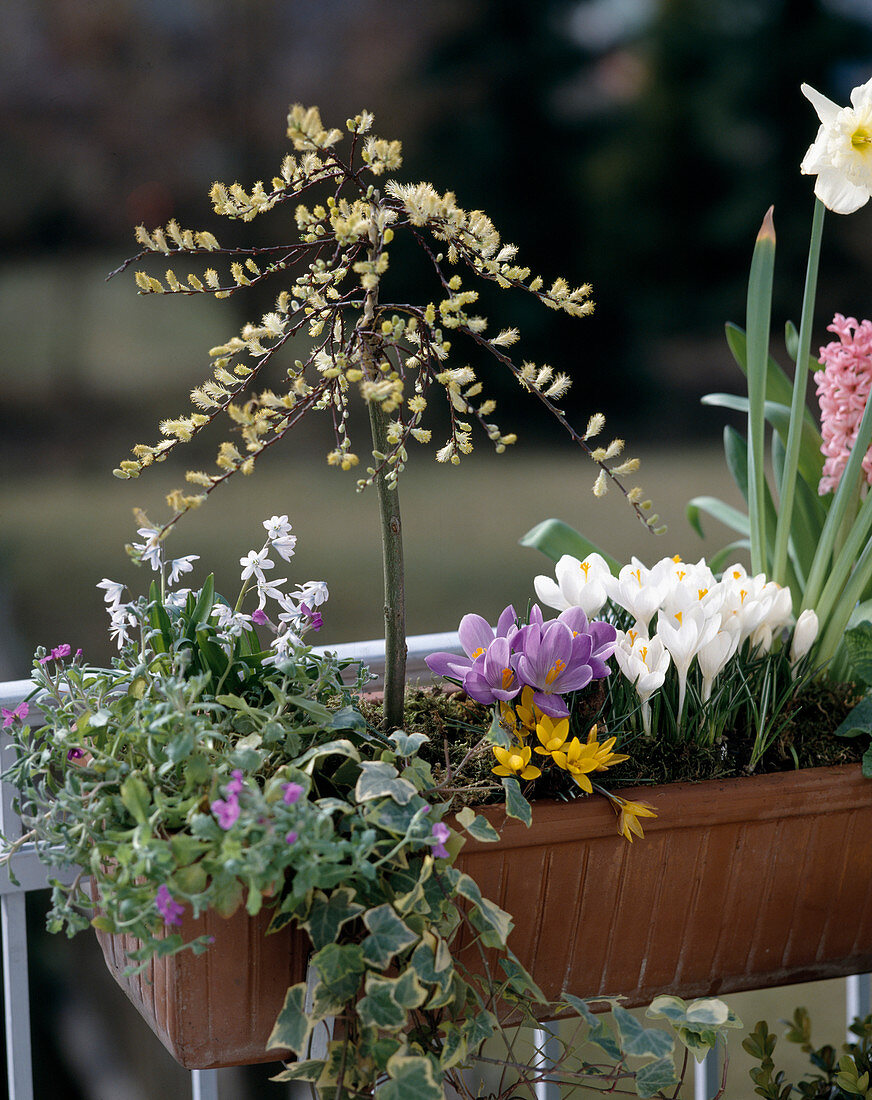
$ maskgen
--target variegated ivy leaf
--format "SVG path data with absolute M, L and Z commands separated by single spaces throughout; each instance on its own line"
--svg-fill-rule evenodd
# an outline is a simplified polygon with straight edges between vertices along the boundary
M 671 1056 L 666 1056 L 658 1059 L 640 1068 L 637 1072 L 635 1078 L 635 1086 L 638 1095 L 643 1098 L 653 1097 L 664 1090 L 672 1087 L 678 1083 L 674 1064 Z
M 427 1000 L 427 991 L 419 982 L 413 970 L 409 968 L 397 978 L 383 978 L 373 974 L 367 975 L 365 986 L 365 996 L 358 1002 L 357 1011 L 362 1024 L 394 1031 L 405 1026 L 407 1010 L 418 1007 Z
M 361 773 L 355 788 L 355 798 L 359 803 L 382 797 L 389 797 L 401 805 L 405 805 L 418 793 L 412 783 L 399 777 L 397 770 L 389 763 L 382 761 L 362 761 L 361 766 Z
M 457 821 L 474 839 L 485 842 L 494 842 L 500 839 L 499 834 L 493 827 L 487 819 L 480 815 L 476 815 L 472 807 L 464 807 L 456 816 Z
M 470 876 L 460 873 L 455 888 L 457 892 L 475 905 L 487 925 L 495 931 L 504 944 L 513 928 L 511 916 L 494 903 L 483 897 L 478 886 Z
M 316 951 L 336 941 L 341 927 L 364 911 L 365 907 L 354 900 L 355 895 L 352 888 L 344 886 L 335 889 L 328 895 L 319 890 L 315 892 L 307 920 L 301 923 L 301 927 L 308 931 Z
M 506 793 L 506 815 L 520 820 L 529 828 L 532 823 L 532 808 L 521 792 L 519 783 L 513 776 L 503 777 L 502 784 Z
M 344 1003 L 355 996 L 366 968 L 363 958 L 362 947 L 358 944 L 343 944 L 329 943 L 312 956 L 312 961 L 332 996 Z
M 443 1100 L 444 1092 L 442 1084 L 438 1079 L 436 1069 L 430 1059 L 425 1056 L 418 1056 L 398 1053 L 391 1057 L 387 1065 L 389 1080 L 379 1088 L 379 1100 Z
M 413 756 L 429 738 L 426 734 L 419 732 L 408 734 L 401 730 L 397 730 L 389 735 L 389 739 L 395 744 L 398 755 L 405 756 Z
M 612 1012 L 619 1030 L 623 1048 L 626 1054 L 637 1057 L 648 1057 L 660 1059 L 672 1054 L 674 1047 L 674 1040 L 672 1035 L 666 1031 L 658 1029 L 647 1029 L 628 1011 L 619 1005 L 614 1005 Z
M 394 955 L 416 942 L 419 938 L 396 914 L 389 904 L 384 904 L 366 912 L 362 920 L 371 934 L 362 942 L 364 958 L 367 962 L 383 969 L 387 967 Z
M 274 1026 L 267 1044 L 267 1049 L 289 1049 L 298 1054 L 304 1053 L 313 1024 L 305 1010 L 306 992 L 306 983 L 298 983 L 287 990 L 283 1006 Z

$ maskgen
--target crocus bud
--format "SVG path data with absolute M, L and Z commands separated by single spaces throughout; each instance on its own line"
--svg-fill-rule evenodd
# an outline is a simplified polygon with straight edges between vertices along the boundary
M 791 663 L 797 662 L 808 653 L 817 636 L 819 628 L 818 618 L 813 609 L 807 609 L 799 615 L 794 631 L 790 654 Z

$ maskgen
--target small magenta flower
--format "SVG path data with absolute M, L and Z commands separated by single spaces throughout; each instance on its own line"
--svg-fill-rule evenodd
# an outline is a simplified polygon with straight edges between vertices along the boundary
M 242 791 L 244 784 L 243 772 L 239 769 L 234 769 L 231 774 L 232 778 L 226 785 L 225 790 L 227 795 L 231 797 L 236 797 Z
M 240 816 L 240 807 L 237 799 L 234 795 L 230 795 L 227 800 L 217 799 L 211 803 L 211 809 L 218 821 L 219 826 L 224 830 L 228 830 L 233 826 Z
M 85 758 L 85 752 L 82 748 L 78 747 L 69 750 L 67 754 L 67 762 L 73 762 Z
M 286 843 L 290 845 L 294 844 L 298 839 L 298 831 L 292 830 L 286 834 L 285 839 Z
M 304 792 L 304 788 L 300 784 L 293 782 L 289 782 L 283 785 L 283 802 L 290 805 L 296 803 Z
M 171 895 L 166 884 L 162 884 L 159 888 L 155 897 L 155 904 L 166 925 L 173 926 L 181 925 L 181 919 L 184 912 L 184 905 L 174 900 Z
M 301 614 L 308 622 L 308 626 L 316 632 L 320 631 L 323 624 L 323 618 L 320 612 L 313 610 L 307 603 L 302 602 L 299 609 Z
M 11 710 L 6 708 L 0 708 L 0 713 L 2 713 L 3 723 L 2 721 L 3 728 L 7 728 L 13 724 L 16 720 L 24 721 L 29 713 L 29 705 L 27 701 L 22 701 L 18 706 Z
M 251 613 L 251 620 L 255 625 L 262 626 L 267 625 L 269 621 L 268 617 L 262 609 L 259 608 Z
M 432 848 L 433 855 L 439 858 L 448 858 L 449 854 L 447 850 L 444 846 L 444 842 L 450 837 L 450 829 L 443 822 L 438 822 L 433 824 L 431 831 L 432 837 L 435 843 Z
M 44 657 L 39 659 L 39 663 L 44 665 L 53 660 L 60 660 L 70 655 L 71 651 L 71 645 L 64 643 L 54 648 Z

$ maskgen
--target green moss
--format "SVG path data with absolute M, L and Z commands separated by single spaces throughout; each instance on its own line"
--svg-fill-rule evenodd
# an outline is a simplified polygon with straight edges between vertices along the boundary
M 492 772 L 494 761 L 486 736 L 491 720 L 491 710 L 458 692 L 449 694 L 433 689 L 407 691 L 405 706 L 405 729 L 426 733 L 429 739 L 420 755 L 432 765 L 438 783 L 447 785 L 459 806 L 499 802 L 504 797 L 501 782 Z M 788 704 L 783 729 L 756 769 L 757 773 L 836 765 L 859 762 L 866 747 L 866 738 L 845 739 L 834 737 L 834 731 L 865 694 L 862 684 L 810 684 Z M 692 741 L 670 742 L 640 736 L 616 745 L 616 750 L 630 754 L 630 759 L 592 777 L 602 786 L 612 788 L 710 780 L 747 775 L 746 764 L 752 753 L 753 731 L 733 730 L 718 744 L 707 746 Z M 552 767 L 526 788 L 529 798 L 571 799 L 583 793 L 567 774 Z M 601 692 L 580 693 L 573 717 L 572 734 L 585 738 L 603 702 Z M 382 720 L 378 702 L 363 702 L 362 711 L 374 726 Z

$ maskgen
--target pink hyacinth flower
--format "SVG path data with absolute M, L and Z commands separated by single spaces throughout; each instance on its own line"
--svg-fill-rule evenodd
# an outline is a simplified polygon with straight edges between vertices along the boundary
M 858 324 L 855 318 L 837 314 L 828 329 L 840 338 L 820 349 L 820 358 L 824 368 L 814 374 L 821 413 L 822 454 L 826 457 L 818 490 L 820 495 L 835 491 L 849 459 L 872 386 L 872 322 L 865 320 Z M 868 483 L 872 484 L 872 447 L 861 462 Z

